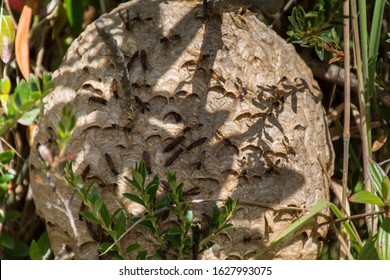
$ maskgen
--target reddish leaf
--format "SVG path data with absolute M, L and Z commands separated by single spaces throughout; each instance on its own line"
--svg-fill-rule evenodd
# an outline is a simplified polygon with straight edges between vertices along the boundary
M 13 47 L 15 36 L 15 28 L 11 18 L 9 15 L 3 15 L 0 19 L 0 57 L 2 61 L 6 64 L 8 63 L 12 56 Z
M 19 21 L 15 41 L 15 54 L 17 63 L 23 76 L 26 81 L 28 80 L 30 74 L 29 51 L 29 45 L 28 40 L 32 15 L 32 7 L 27 5 L 26 4 L 23 8 Z

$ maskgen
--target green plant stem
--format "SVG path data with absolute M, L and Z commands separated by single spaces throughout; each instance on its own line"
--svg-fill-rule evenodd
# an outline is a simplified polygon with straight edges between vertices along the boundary
M 347 211 L 348 183 L 348 174 L 349 152 L 350 130 L 350 113 L 351 109 L 350 102 L 350 54 L 349 35 L 350 33 L 349 12 L 349 0 L 344 2 L 344 30 L 343 34 L 344 44 L 344 67 L 345 71 L 344 90 L 344 121 L 343 144 L 343 190 L 342 203 Z M 349 215 L 351 213 L 344 213 Z
M 385 0 L 376 0 L 374 9 L 373 20 L 370 33 L 369 50 L 368 57 L 369 61 L 368 66 L 369 67 L 368 72 L 368 86 L 367 84 L 368 96 L 373 97 L 374 111 L 377 114 L 379 110 L 378 106 L 377 97 L 375 89 L 375 76 L 379 45 L 380 40 L 383 17 L 384 12 Z M 371 144 L 371 139 L 369 139 L 369 144 Z M 371 150 L 370 152 L 370 158 L 371 156 Z
M 199 250 L 200 250 L 205 246 L 206 246 L 211 239 L 213 237 L 219 234 L 221 230 L 221 228 L 222 230 L 231 218 L 232 218 L 236 211 L 234 210 L 229 214 L 224 222 L 214 231 L 208 236 L 200 241 L 199 246 Z
M 348 181 L 349 159 L 350 128 L 350 113 L 351 115 L 350 96 L 351 91 L 350 88 L 351 83 L 350 78 L 350 47 L 349 40 L 350 30 L 349 13 L 350 15 L 349 6 L 349 0 L 346 0 L 343 7 L 344 19 L 343 42 L 344 40 L 344 68 L 345 72 L 344 89 L 344 120 L 343 143 L 343 177 L 342 183 L 343 187 L 342 198 L 343 209 L 345 210 L 345 215 L 347 216 L 351 215 L 347 199 L 348 195 Z M 345 240 L 345 245 L 341 251 L 341 255 L 347 254 L 348 258 L 350 253 L 350 241 L 344 229 L 342 233 Z
M 366 190 L 371 192 L 371 186 L 368 175 L 368 163 L 370 146 L 369 145 L 369 139 L 368 135 L 371 131 L 367 129 L 367 124 L 370 120 L 366 118 L 366 104 L 367 106 L 364 90 L 364 85 L 363 68 L 361 56 L 361 52 L 359 34 L 359 30 L 357 18 L 358 18 L 356 0 L 352 0 L 351 3 L 352 27 L 354 43 L 354 54 L 358 80 L 358 93 L 360 114 L 361 134 L 362 143 L 363 159 L 364 180 L 365 188 Z M 375 233 L 374 226 L 371 218 L 367 218 L 367 227 L 369 235 L 371 236 Z M 368 213 L 372 212 L 370 205 L 367 205 L 365 210 L 367 214 Z

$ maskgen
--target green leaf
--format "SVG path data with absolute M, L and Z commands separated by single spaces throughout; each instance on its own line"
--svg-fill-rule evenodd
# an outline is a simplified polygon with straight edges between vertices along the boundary
M 84 8 L 82 4 L 82 1 L 76 0 L 64 0 L 67 17 L 71 28 L 76 34 L 78 34 L 82 32 L 83 13 L 84 9 Z
M 382 189 L 383 199 L 385 202 L 389 201 L 390 197 L 390 187 L 389 178 L 387 177 L 386 176 L 382 182 Z
M 155 175 L 152 181 L 147 185 L 146 190 L 147 194 L 151 197 L 150 198 L 154 200 L 156 195 L 157 190 L 159 185 L 159 176 L 157 175 Z
M 176 247 L 180 247 L 181 241 L 181 230 L 178 228 L 170 228 L 168 229 L 161 234 L 171 243 Z
M 10 80 L 7 75 L 6 77 L 3 78 L 0 83 L 1 86 L 0 89 L 1 94 L 4 95 L 8 96 L 10 94 L 11 88 L 11 84 Z
M 106 227 L 110 227 L 110 214 L 105 204 L 103 203 L 101 207 L 99 212 L 100 216 L 101 217 L 103 222 Z
M 353 229 L 349 223 L 351 223 L 348 221 L 344 221 L 346 222 L 342 222 L 342 224 L 346 231 L 348 235 L 354 246 L 355 250 L 359 253 L 360 253 L 361 249 L 360 239 L 356 232 Z M 332 203 L 330 203 L 329 206 L 330 208 L 338 219 L 342 219 L 345 218 L 343 214 L 337 207 L 337 206 Z
M 117 232 L 118 236 L 120 236 L 125 232 L 126 222 L 126 216 L 124 211 L 122 209 L 119 214 L 115 224 L 115 231 Z
M 14 151 L 10 150 L 6 150 L 8 151 L 1 152 L 0 155 L 0 163 L 4 165 L 4 164 L 8 164 L 13 159 L 14 155 Z
M 135 202 L 145 207 L 146 209 L 146 206 L 142 199 L 137 196 L 133 194 L 128 193 L 124 193 L 123 196 L 134 202 Z
M 220 225 L 219 222 L 219 217 L 221 213 L 218 207 L 216 207 L 218 206 L 214 204 L 213 207 L 213 220 L 214 224 L 218 227 Z
M 371 182 L 375 189 L 378 196 L 383 199 L 382 188 L 382 182 L 386 176 L 386 174 L 380 166 L 374 161 L 370 159 L 369 158 L 368 169 L 368 174 Z
M 43 96 L 45 96 L 52 91 L 54 84 L 53 85 L 52 77 L 51 73 L 44 72 L 46 73 L 43 74 L 42 83 L 43 93 L 42 91 Z
M 388 218 L 383 220 L 378 231 L 377 246 L 377 250 L 379 259 L 382 260 L 390 260 L 390 218 Z
M 4 184 L 6 184 L 11 181 L 15 178 L 17 174 L 15 170 L 10 169 L 2 172 L 4 173 L 2 175 L 0 172 L 0 184 L 6 183 Z
M 141 191 L 141 187 L 136 181 L 132 180 L 126 176 L 124 177 L 127 182 L 128 185 L 135 188 L 138 192 L 139 193 L 143 192 Z
M 97 218 L 91 213 L 87 211 L 81 211 L 80 214 L 89 221 L 97 224 L 100 224 L 100 222 L 98 218 Z
M 369 192 L 370 191 L 361 191 L 351 196 L 349 200 L 352 202 L 361 203 L 374 204 L 379 206 L 383 206 L 384 204 L 381 198 Z
M 5 221 L 14 221 L 18 220 L 21 216 L 21 212 L 20 211 L 12 210 L 7 210 L 6 212 Z
M 43 259 L 43 255 L 37 243 L 33 240 L 30 246 L 30 248 L 29 252 L 31 260 L 41 260 Z
M 142 251 L 140 252 L 139 252 L 137 256 L 137 260 L 146 260 L 147 256 L 147 251 Z
M 377 235 L 376 235 L 372 237 L 366 242 L 362 248 L 360 253 L 358 257 L 358 260 L 377 260 L 379 259 L 376 247 L 377 239 Z
M 35 108 L 23 114 L 21 118 L 17 122 L 25 126 L 29 126 L 33 124 L 36 118 L 39 116 L 40 112 L 40 108 L 38 107 L 39 108 Z
M 98 250 L 101 252 L 104 252 L 108 250 L 108 248 L 113 244 L 108 242 L 104 242 L 102 243 L 101 243 Z M 116 245 L 114 246 L 109 250 L 111 251 L 115 251 L 117 250 L 117 246 Z
M 30 98 L 30 90 L 28 86 L 24 80 L 23 79 L 15 89 L 14 98 L 15 104 L 19 110 L 24 110 L 26 109 L 32 104 Z
M 266 253 L 272 250 L 278 246 L 280 244 L 288 239 L 289 237 L 302 228 L 307 224 L 319 213 L 324 209 L 329 206 L 329 202 L 325 201 L 321 201 L 315 205 L 310 209 L 310 213 L 306 215 L 301 217 L 279 235 L 271 242 L 269 246 L 261 251 L 253 258 L 258 259 L 259 259 Z
M 3 232 L 0 237 L 0 249 L 1 247 L 6 248 L 12 250 L 15 248 L 15 241 L 8 233 L 4 232 Z
M 5 63 L 3 64 L 8 64 L 12 56 L 13 48 L 15 37 L 15 27 L 12 20 L 11 16 L 2 14 L 0 20 L 1 18 L 0 25 L 0 54 L 1 60 Z
M 129 245 L 126 249 L 126 254 L 129 254 L 137 250 L 141 247 L 141 245 L 137 243 Z
M 145 182 L 145 177 L 142 176 L 142 174 L 135 170 L 133 170 L 132 173 L 132 178 L 133 180 L 136 184 L 137 185 L 133 185 L 138 189 L 138 185 L 141 193 L 142 192 L 141 189 L 142 185 L 143 187 Z

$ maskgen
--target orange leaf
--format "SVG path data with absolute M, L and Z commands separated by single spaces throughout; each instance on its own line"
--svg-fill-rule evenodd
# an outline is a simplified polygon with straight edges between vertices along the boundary
M 15 43 L 15 54 L 17 63 L 21 72 L 26 82 L 29 78 L 30 73 L 29 52 L 29 44 L 28 40 L 32 15 L 32 7 L 27 5 L 26 4 L 23 8 L 19 21 L 16 34 Z

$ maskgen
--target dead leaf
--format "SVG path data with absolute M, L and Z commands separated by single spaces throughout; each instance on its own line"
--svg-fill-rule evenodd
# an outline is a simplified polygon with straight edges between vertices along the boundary
M 21 72 L 26 82 L 29 78 L 30 73 L 29 50 L 29 44 L 28 40 L 32 15 L 32 7 L 26 4 L 23 8 L 19 21 L 16 34 L 15 43 L 15 54 L 17 63 Z
M 387 139 L 387 134 L 383 134 L 379 136 L 378 139 L 376 139 L 373 143 L 372 148 L 372 152 L 375 152 L 382 148 L 382 146 L 386 143 Z
M 6 64 L 9 62 L 12 56 L 13 47 L 15 38 L 15 27 L 13 23 L 12 18 L 8 15 L 3 15 L 2 17 L 1 15 L 0 26 L 0 56 L 2 61 Z

